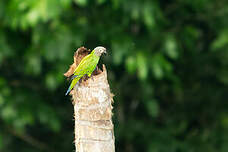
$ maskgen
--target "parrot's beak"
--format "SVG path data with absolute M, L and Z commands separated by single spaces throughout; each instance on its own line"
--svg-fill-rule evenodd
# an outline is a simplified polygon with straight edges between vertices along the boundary
M 108 51 L 104 50 L 104 54 L 107 54 L 107 52 Z

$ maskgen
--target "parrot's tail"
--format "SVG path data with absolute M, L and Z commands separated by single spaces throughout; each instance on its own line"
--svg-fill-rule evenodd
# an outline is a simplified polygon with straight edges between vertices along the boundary
M 80 79 L 82 77 L 77 77 L 73 79 L 65 95 L 66 95 L 70 92 Z
M 69 85 L 69 87 L 65 95 L 65 96 L 71 91 L 71 87 Z

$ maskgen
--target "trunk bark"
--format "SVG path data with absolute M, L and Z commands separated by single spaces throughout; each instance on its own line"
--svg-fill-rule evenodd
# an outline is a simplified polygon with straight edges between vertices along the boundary
M 107 79 L 107 74 L 105 66 L 103 64 L 103 71 L 97 69 L 92 76 L 92 78 L 84 79 L 80 82 L 78 86 L 74 87 L 70 94 L 72 95 L 73 99 L 74 110 L 75 128 L 75 144 L 76 152 L 115 152 L 114 140 L 114 136 L 112 119 L 112 107 L 113 95 L 110 91 L 109 85 Z M 71 67 L 75 68 L 79 64 L 78 60 L 80 60 L 83 58 L 82 51 L 84 49 L 84 55 L 88 54 L 88 51 L 84 48 L 79 48 L 75 55 L 75 63 Z M 75 71 L 70 69 L 65 75 L 68 76 L 72 74 L 69 71 Z

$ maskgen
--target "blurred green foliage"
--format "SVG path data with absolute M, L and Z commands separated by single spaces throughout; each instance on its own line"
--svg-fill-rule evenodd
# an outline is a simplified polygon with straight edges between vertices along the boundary
M 0 151 L 9 152 L 21 151 L 26 152 L 53 151 L 73 151 L 73 109 L 69 97 L 63 96 L 69 84 L 62 75 L 73 61 L 73 53 L 80 45 L 91 49 L 101 44 L 108 49 L 108 56 L 103 57 L 101 62 L 106 64 L 108 71 L 108 77 L 112 91 L 115 95 L 114 114 L 116 145 L 116 152 L 136 152 L 140 151 L 159 152 L 228 152 L 228 94 L 228 0 L 215 1 L 211 0 L 152 0 L 97 0 L 93 1 L 85 0 L 0 0 L 0 7 L 0 133 Z

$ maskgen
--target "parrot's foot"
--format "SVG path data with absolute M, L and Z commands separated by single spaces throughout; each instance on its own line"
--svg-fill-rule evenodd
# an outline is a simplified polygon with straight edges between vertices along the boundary
M 94 81 L 93 74 L 90 78 Z
M 83 76 L 84 81 L 85 80 L 88 80 L 89 78 L 89 76 L 87 74 Z

